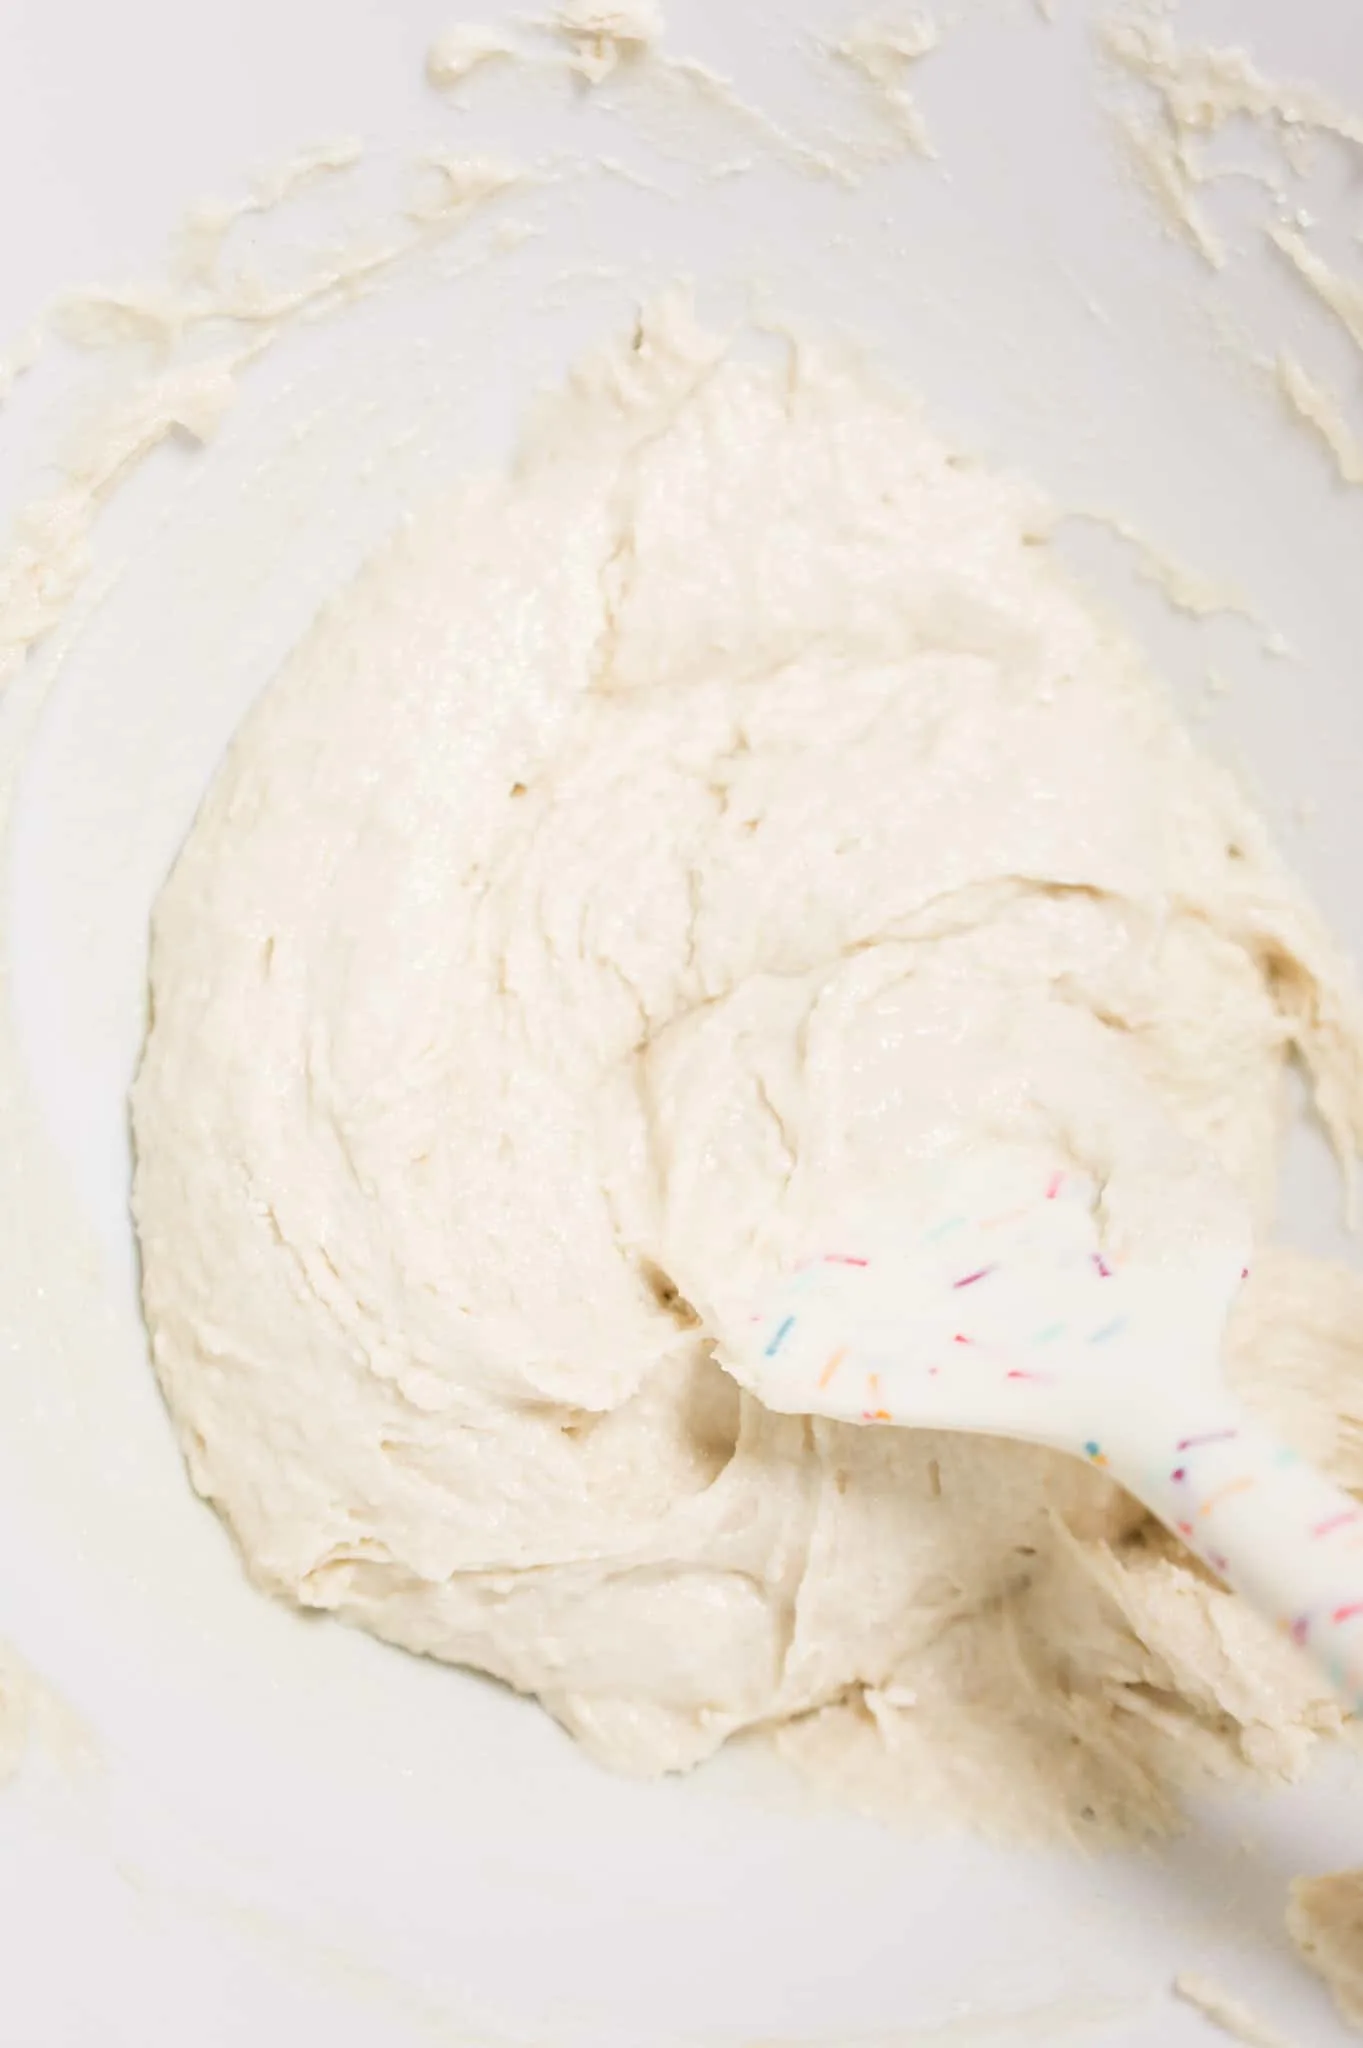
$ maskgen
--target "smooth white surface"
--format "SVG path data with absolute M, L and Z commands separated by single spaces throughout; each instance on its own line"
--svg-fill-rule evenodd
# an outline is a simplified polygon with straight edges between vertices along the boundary
M 662 209 L 624 187 L 580 229 L 583 257 L 626 269 L 545 310 L 562 259 L 533 243 L 511 266 L 503 320 L 482 330 L 438 289 L 298 335 L 260 373 L 207 465 L 170 453 L 127 493 L 103 545 L 129 566 L 62 673 L 22 795 L 13 908 L 16 1004 L 41 1103 L 90 1226 L 76 1269 L 113 1274 L 100 1345 L 81 1310 L 77 1358 L 10 1356 L 0 1476 L 0 1626 L 96 1727 L 103 1765 L 81 1778 L 40 1760 L 0 1804 L 6 2030 L 27 2048 L 264 2041 L 617 2043 L 895 2040 L 972 2014 L 971 2043 L 1029 2037 L 1006 2016 L 1042 2007 L 1030 2038 L 1062 2040 L 1066 2000 L 1116 2006 L 1077 2037 L 1108 2044 L 1196 2043 L 1206 2024 L 1162 2001 L 1174 1969 L 1202 1968 L 1320 2048 L 1344 2037 L 1287 1950 L 1280 1917 L 1288 1875 L 1359 1858 L 1359 1780 L 1344 1758 L 1300 1797 L 1214 1807 L 1169 1857 L 1097 1863 L 916 1843 L 800 1804 L 733 1758 L 702 1778 L 644 1788 L 605 1778 L 532 1710 L 485 1686 L 279 1611 L 248 1590 L 218 1528 L 187 1493 L 147 1371 L 132 1300 L 123 1093 L 140 1031 L 145 911 L 228 731 L 314 605 L 471 437 L 494 453 L 528 389 L 631 302 L 637 280 L 688 266 L 737 290 L 761 274 L 805 313 L 868 332 L 965 440 L 1025 469 L 1067 502 L 1112 507 L 1197 566 L 1241 584 L 1302 660 L 1273 659 L 1244 619 L 1177 624 L 1098 535 L 1082 539 L 1132 623 L 1195 701 L 1208 663 L 1235 679 L 1211 726 L 1242 752 L 1287 831 L 1300 798 L 1320 805 L 1295 854 L 1341 933 L 1360 950 L 1359 831 L 1349 805 L 1363 743 L 1363 701 L 1351 684 L 1363 627 L 1363 510 L 1212 325 L 1230 306 L 1263 351 L 1289 333 L 1343 381 L 1346 346 L 1262 255 L 1250 224 L 1224 277 L 1160 237 L 1143 196 L 1114 181 L 1079 8 L 1048 29 L 1029 9 L 973 8 L 915 86 L 942 160 L 888 173 L 869 202 L 759 174 Z M 0 286 L 0 335 L 16 331 L 56 284 L 142 270 L 184 201 L 235 186 L 242 166 L 351 127 L 404 152 L 455 120 L 423 91 L 419 58 L 444 9 L 241 3 L 205 23 L 152 0 L 110 9 L 24 3 L 0 23 L 0 188 L 18 223 Z M 1328 0 L 1294 12 L 1226 3 L 1187 9 L 1192 30 L 1249 32 L 1267 66 L 1314 76 L 1363 105 L 1363 36 Z M 673 44 L 721 63 L 778 111 L 804 104 L 807 76 L 759 12 L 673 7 Z M 55 365 L 0 420 L 8 508 L 61 385 Z M 521 116 L 527 148 L 588 133 L 624 152 L 618 133 L 586 109 Z M 1330 1226 L 1305 1142 L 1288 1229 L 1317 1240 Z M 77 1293 L 65 1261 L 46 1272 L 39 1218 L 30 1242 L 2 1248 L 56 1294 Z M 233 560 L 226 585 L 195 583 L 206 528 Z M 279 465 L 265 460 L 302 401 L 316 429 Z M 1347 193 L 1346 167 L 1325 152 L 1308 203 Z M 492 139 L 511 119 L 507 99 L 458 130 Z M 360 442 L 382 460 L 374 491 L 357 489 Z

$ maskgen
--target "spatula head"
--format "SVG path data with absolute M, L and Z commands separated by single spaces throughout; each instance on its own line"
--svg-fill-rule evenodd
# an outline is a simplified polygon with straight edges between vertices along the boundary
M 1112 1187 L 1064 1159 L 1024 1148 L 985 1148 L 907 1167 L 889 1202 L 820 1220 L 784 1271 L 720 1336 L 720 1361 L 769 1407 L 857 1422 L 958 1428 L 1019 1436 L 1088 1451 L 1098 1462 L 1113 1403 L 1138 1402 L 1162 1378 L 1186 1392 L 1191 1378 L 1215 1386 L 1225 1317 L 1248 1266 L 1249 1227 L 1214 1183 L 1204 1204 L 1173 1203 L 1177 1224 L 1162 1228 L 1149 1209 L 1159 1190 Z

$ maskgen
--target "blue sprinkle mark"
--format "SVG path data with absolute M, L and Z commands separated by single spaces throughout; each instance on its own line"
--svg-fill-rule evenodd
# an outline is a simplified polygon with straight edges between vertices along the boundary
M 924 1241 L 930 1243 L 934 1242 L 946 1235 L 962 1227 L 965 1221 L 964 1217 L 958 1216 L 944 1222 L 926 1233 Z
M 1038 1333 L 1033 1341 L 1040 1343 L 1045 1343 L 1053 1341 L 1062 1335 L 1065 1327 L 1064 1323 L 1053 1323 Z
M 791 1315 L 786 1317 L 776 1331 L 765 1350 L 765 1356 L 769 1358 L 775 1355 L 794 1325 L 795 1317 Z
M 1120 1332 L 1126 1326 L 1127 1320 L 1126 1316 L 1121 1316 L 1108 1323 L 1092 1334 L 1088 1341 L 1095 1344 L 1105 1342 Z

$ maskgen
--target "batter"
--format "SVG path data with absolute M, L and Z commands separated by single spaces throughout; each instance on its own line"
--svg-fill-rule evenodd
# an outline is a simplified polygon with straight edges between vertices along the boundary
M 1363 1870 L 1356 1869 L 1297 1879 L 1292 1884 L 1287 1919 L 1289 1933 L 1306 1961 L 1324 1977 L 1346 2022 L 1363 2029 Z
M 1351 973 L 1232 780 L 1198 753 L 1136 654 L 1069 584 L 1046 547 L 1047 509 L 1028 487 L 969 465 L 863 368 L 793 345 L 776 359 L 702 330 L 673 302 L 582 367 L 539 417 L 510 474 L 475 480 L 404 529 L 316 624 L 242 728 L 157 907 L 151 1030 L 135 1091 L 136 1207 L 155 1360 L 197 1488 L 221 1510 L 263 1587 L 534 1694 L 599 1758 L 633 1772 L 683 1769 L 760 1723 L 878 1805 L 893 1795 L 991 1827 L 1129 1834 L 1170 1823 L 1188 1774 L 1237 1766 L 1290 1775 L 1340 1714 L 1314 1673 L 1094 1470 L 1007 1442 L 851 1428 L 767 1414 L 720 1371 L 698 1312 L 807 1188 L 892 1177 L 903 1151 L 1047 1112 L 1132 1161 L 1163 1118 L 1270 1223 L 1290 1057 L 1300 1057 L 1341 1153 L 1363 1124 L 1363 1025 Z M 1266 1245 L 1238 1314 L 1232 1357 L 1243 1391 L 1346 1483 L 1362 1483 L 1363 1283 Z

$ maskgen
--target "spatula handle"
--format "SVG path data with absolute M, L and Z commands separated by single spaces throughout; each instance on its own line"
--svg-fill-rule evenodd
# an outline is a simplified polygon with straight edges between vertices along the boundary
M 1132 1432 L 1127 1416 L 1107 1448 L 1091 1442 L 1084 1449 L 1091 1462 L 1104 1465 L 1224 1580 L 1309 1653 L 1353 1710 L 1363 1710 L 1363 1505 L 1267 1432 L 1238 1403 L 1230 1401 L 1169 1423 L 1151 1413 Z

